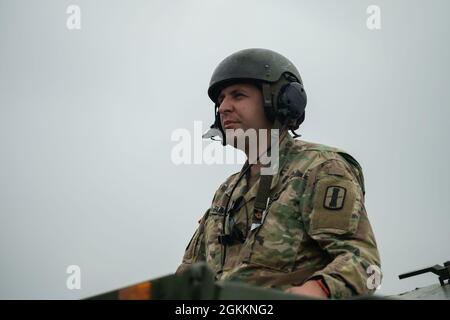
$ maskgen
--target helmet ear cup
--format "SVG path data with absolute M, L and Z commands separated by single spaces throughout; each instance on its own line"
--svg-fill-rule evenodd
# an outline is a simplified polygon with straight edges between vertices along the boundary
M 304 114 L 307 102 L 307 96 L 302 84 L 298 82 L 291 82 L 284 85 L 280 90 L 278 95 L 276 112 L 277 116 L 281 123 L 288 125 L 288 127 L 295 127 L 297 123 L 300 118 L 304 118 Z

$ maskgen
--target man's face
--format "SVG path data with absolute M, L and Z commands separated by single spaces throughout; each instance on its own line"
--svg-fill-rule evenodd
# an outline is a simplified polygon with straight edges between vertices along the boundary
M 233 84 L 221 90 L 218 99 L 220 117 L 223 130 L 232 129 L 242 129 L 245 131 L 249 129 L 271 129 L 271 124 L 265 115 L 263 105 L 263 97 L 261 91 L 255 86 L 251 84 Z

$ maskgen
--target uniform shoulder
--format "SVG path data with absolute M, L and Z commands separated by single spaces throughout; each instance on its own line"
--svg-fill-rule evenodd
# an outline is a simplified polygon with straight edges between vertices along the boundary
M 307 151 L 326 152 L 333 152 L 342 151 L 341 149 L 323 144 L 297 139 L 293 139 L 293 147 L 292 149 L 298 152 L 303 151 Z
M 297 140 L 293 140 L 293 145 L 290 151 L 290 156 L 294 162 L 303 163 L 306 161 L 308 164 L 308 170 L 319 167 L 323 167 L 326 165 L 334 167 L 334 168 L 339 167 L 344 168 L 353 173 L 357 176 L 362 175 L 362 168 L 356 159 L 349 153 L 343 149 L 323 144 L 296 139 Z
M 345 154 L 351 155 L 349 153 L 342 149 L 323 144 L 301 140 L 295 139 L 293 145 L 290 151 L 290 154 L 295 157 L 297 156 L 303 158 L 307 157 L 308 158 L 321 162 L 328 160 L 337 159 L 337 160 L 341 159 L 342 155 Z

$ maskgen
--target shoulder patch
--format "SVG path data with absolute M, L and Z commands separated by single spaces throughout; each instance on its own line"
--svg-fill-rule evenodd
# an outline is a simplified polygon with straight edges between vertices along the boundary
M 332 210 L 339 210 L 343 208 L 347 191 L 345 187 L 339 186 L 328 186 L 326 190 L 323 202 L 323 207 Z
M 330 229 L 343 231 L 345 232 L 350 231 L 352 215 L 355 208 L 356 198 L 356 185 L 350 180 L 344 179 L 334 176 L 329 176 L 319 179 L 317 182 L 313 203 L 313 209 L 311 219 L 311 228 L 313 232 L 318 231 L 323 231 L 323 229 Z

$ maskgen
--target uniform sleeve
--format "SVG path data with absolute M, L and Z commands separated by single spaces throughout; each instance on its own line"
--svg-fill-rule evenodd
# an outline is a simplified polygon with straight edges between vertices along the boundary
M 310 170 L 308 176 L 304 196 L 305 200 L 302 205 L 302 217 L 308 234 L 330 258 L 331 262 L 324 268 L 314 273 L 308 280 L 322 278 L 329 290 L 331 298 L 346 298 L 356 295 L 364 295 L 373 293 L 378 285 L 372 280 L 381 280 L 381 272 L 374 276 L 374 271 L 380 270 L 380 260 L 375 238 L 370 224 L 364 204 L 364 187 L 356 177 L 352 167 L 344 160 L 332 159 Z
M 205 251 L 204 231 L 204 227 L 205 221 L 209 213 L 209 208 L 199 222 L 199 226 L 192 237 L 185 250 L 181 265 L 177 268 L 176 273 L 177 274 L 183 273 L 186 270 L 193 264 L 197 262 L 204 261 L 206 260 Z

